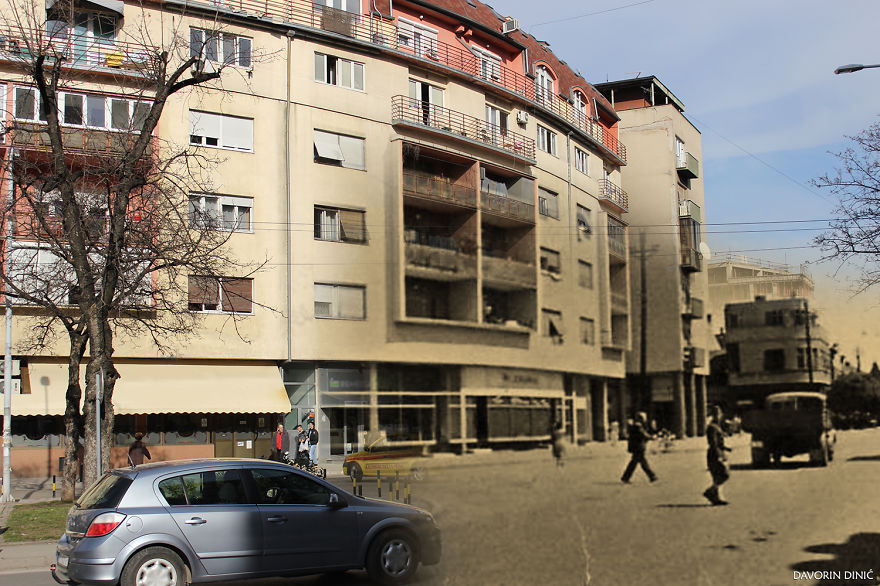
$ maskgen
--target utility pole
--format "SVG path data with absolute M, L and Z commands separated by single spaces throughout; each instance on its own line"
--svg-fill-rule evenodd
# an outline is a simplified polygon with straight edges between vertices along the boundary
M 804 308 L 803 312 L 805 317 L 805 330 L 807 350 L 807 356 L 806 356 L 809 378 L 809 382 L 812 387 L 813 381 L 814 383 L 811 338 L 810 321 L 811 323 L 810 313 L 808 307 L 808 302 L 804 299 Z
M 650 390 L 647 377 L 647 353 L 646 349 L 647 343 L 647 281 L 646 258 L 646 236 L 643 228 L 640 234 L 640 340 L 639 348 L 640 352 L 639 357 L 640 362 L 639 381 L 639 400 L 635 402 L 636 411 L 640 410 L 643 402 L 649 397 Z

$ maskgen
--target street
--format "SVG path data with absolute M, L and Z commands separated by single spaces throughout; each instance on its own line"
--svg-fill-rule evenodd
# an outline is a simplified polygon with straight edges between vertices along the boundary
M 712 507 L 700 495 L 709 482 L 702 443 L 692 440 L 666 453 L 649 453 L 649 459 L 660 480 L 652 485 L 640 470 L 628 486 L 618 480 L 627 460 L 624 442 L 589 453 L 573 449 L 563 468 L 557 468 L 548 452 L 505 453 L 496 463 L 490 453 L 465 465 L 433 470 L 427 482 L 413 489 L 414 504 L 433 510 L 444 536 L 444 556 L 439 566 L 421 568 L 415 585 L 489 585 L 550 584 L 563 586 L 606 585 L 697 585 L 880 584 L 880 492 L 880 429 L 839 432 L 835 458 L 829 468 L 811 468 L 804 457 L 785 461 L 779 469 L 751 470 L 747 435 L 732 439 L 732 477 L 725 487 L 730 506 Z M 341 575 L 255 581 L 259 585 L 361 586 L 369 583 L 361 571 Z M 0 574 L 0 584 L 47 585 L 54 583 L 46 574 Z

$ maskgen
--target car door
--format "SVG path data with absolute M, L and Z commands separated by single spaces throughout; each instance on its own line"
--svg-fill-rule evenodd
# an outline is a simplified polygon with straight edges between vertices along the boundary
M 232 469 L 203 470 L 162 480 L 157 486 L 169 505 L 168 509 L 176 524 L 210 575 L 219 575 L 257 572 L 261 569 L 262 549 L 262 530 L 259 510 L 255 504 L 247 502 L 241 470 Z
M 329 497 L 336 492 L 328 486 L 299 471 L 274 468 L 255 468 L 250 470 L 256 488 L 258 507 L 263 528 L 264 546 L 264 567 L 266 571 L 278 573 L 356 566 L 358 540 L 357 535 L 357 514 L 352 508 L 331 506 Z

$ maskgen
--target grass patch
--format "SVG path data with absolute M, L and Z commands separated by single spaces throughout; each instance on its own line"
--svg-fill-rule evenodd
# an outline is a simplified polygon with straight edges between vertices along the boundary
M 68 502 L 52 501 L 43 503 L 19 504 L 14 506 L 8 518 L 6 530 L 3 534 L 3 541 L 8 542 L 14 542 L 56 540 L 64 533 L 68 511 L 72 504 Z

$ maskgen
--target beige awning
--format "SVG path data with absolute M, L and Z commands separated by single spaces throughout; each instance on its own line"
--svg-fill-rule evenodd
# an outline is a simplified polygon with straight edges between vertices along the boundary
M 285 413 L 290 411 L 290 404 L 278 367 L 271 364 L 226 365 L 218 363 L 206 364 L 157 362 L 153 363 L 116 363 L 116 368 L 121 376 L 114 389 L 114 405 L 116 414 L 167 413 Z M 27 366 L 31 394 L 12 395 L 12 415 L 60 415 L 64 413 L 67 382 L 67 368 L 65 363 L 31 363 Z M 81 366 L 81 375 L 84 389 L 85 366 Z

